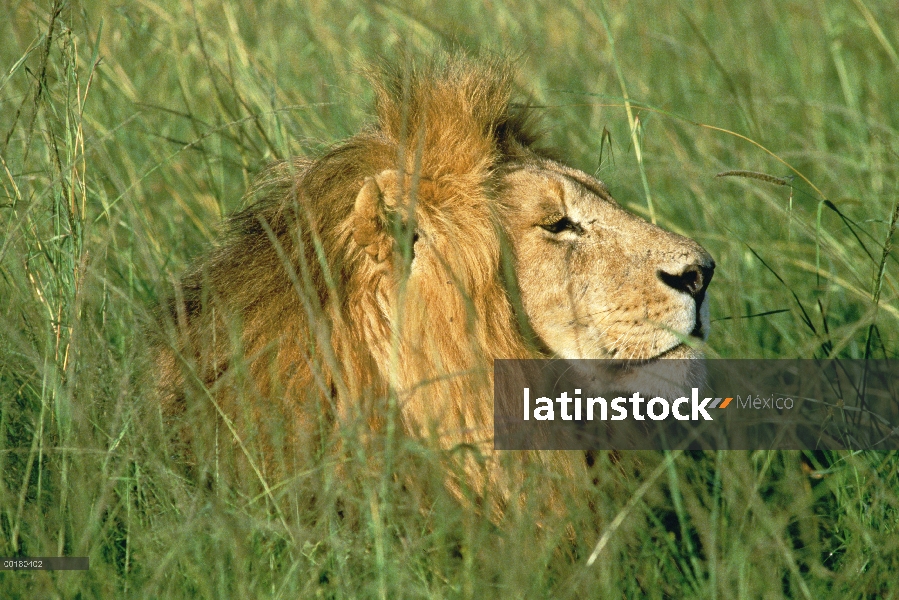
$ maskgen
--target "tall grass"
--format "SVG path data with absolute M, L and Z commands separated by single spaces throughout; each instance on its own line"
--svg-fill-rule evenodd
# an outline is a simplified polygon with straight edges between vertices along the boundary
M 548 139 L 576 167 L 598 175 L 628 208 L 701 242 L 719 263 L 712 287 L 711 351 L 723 357 L 899 357 L 899 283 L 895 236 L 899 195 L 899 4 L 884 1 L 790 2 L 472 2 L 442 7 L 423 2 L 233 3 L 165 0 L 121 4 L 49 1 L 9 3 L 0 8 L 0 435 L 0 556 L 90 556 L 89 572 L 0 572 L 3 597 L 554 597 L 899 597 L 899 459 L 889 454 L 815 454 L 776 452 L 598 456 L 590 481 L 567 482 L 556 513 L 542 511 L 541 491 L 560 475 L 504 457 L 507 468 L 523 470 L 527 499 L 498 518 L 460 502 L 443 487 L 446 466 L 435 450 L 419 440 L 399 440 L 388 472 L 370 447 L 348 452 L 339 467 L 323 458 L 286 481 L 273 482 L 273 493 L 294 511 L 283 516 L 268 499 L 194 479 L 180 466 L 147 386 L 146 335 L 154 305 L 185 266 L 215 238 L 219 220 L 240 206 L 242 194 L 265 165 L 283 157 L 314 154 L 370 121 L 371 97 L 357 67 L 368 60 L 445 47 L 487 48 L 517 56 L 521 88 L 541 111 Z

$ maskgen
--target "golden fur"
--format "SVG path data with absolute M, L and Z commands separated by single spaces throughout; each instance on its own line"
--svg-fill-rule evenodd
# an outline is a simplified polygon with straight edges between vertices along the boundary
M 228 422 L 250 424 L 270 450 L 301 446 L 336 424 L 361 418 L 377 429 L 394 405 L 407 432 L 437 439 L 441 445 L 490 442 L 492 431 L 492 359 L 539 356 L 644 358 L 693 355 L 683 338 L 704 335 L 701 308 L 714 263 L 697 243 L 654 226 L 618 207 L 602 183 L 553 159 L 537 147 L 528 112 L 512 105 L 512 73 L 503 63 L 452 58 L 404 69 L 383 69 L 372 77 L 377 97 L 377 122 L 315 160 L 300 159 L 274 167 L 257 187 L 264 197 L 230 218 L 222 241 L 181 279 L 169 304 L 170 339 L 159 353 L 159 379 L 167 405 L 181 411 L 188 395 L 213 399 Z M 383 400 L 395 393 L 396 405 Z

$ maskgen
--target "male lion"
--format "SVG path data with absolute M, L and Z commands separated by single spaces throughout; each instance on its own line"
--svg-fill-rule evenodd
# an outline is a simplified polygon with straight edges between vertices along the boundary
M 158 355 L 159 377 L 166 405 L 184 411 L 189 396 L 214 409 L 241 444 L 257 443 L 281 459 L 303 461 L 304 446 L 335 426 L 361 420 L 377 428 L 396 410 L 403 428 L 413 435 L 432 436 L 443 446 L 489 442 L 492 435 L 492 359 L 537 357 L 648 359 L 699 356 L 684 340 L 706 336 L 708 325 L 705 291 L 715 269 L 710 255 L 694 241 L 652 225 L 617 205 L 602 182 L 555 159 L 537 146 L 528 112 L 511 104 L 512 75 L 502 62 L 451 58 L 414 68 L 384 68 L 375 75 L 377 122 L 314 160 L 300 159 L 275 167 L 258 187 L 264 197 L 230 218 L 221 242 L 182 278 L 167 309 L 170 337 Z

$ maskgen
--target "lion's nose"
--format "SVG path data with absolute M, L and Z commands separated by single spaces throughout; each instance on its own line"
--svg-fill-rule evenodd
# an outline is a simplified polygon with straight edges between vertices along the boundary
M 662 282 L 674 289 L 688 294 L 698 300 L 702 298 L 713 276 L 715 265 L 713 259 L 709 258 L 703 261 L 690 264 L 675 272 L 669 272 L 665 270 L 659 270 L 658 275 Z

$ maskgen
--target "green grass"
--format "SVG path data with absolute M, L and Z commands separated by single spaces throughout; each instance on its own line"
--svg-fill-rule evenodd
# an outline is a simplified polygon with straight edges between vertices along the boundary
M 304 597 L 894 598 L 899 596 L 899 458 L 883 453 L 722 452 L 690 455 L 624 454 L 615 465 L 601 454 L 591 481 L 566 481 L 537 465 L 506 465 L 523 473 L 526 501 L 498 518 L 473 509 L 443 488 L 447 467 L 433 447 L 404 439 L 385 451 L 359 444 L 337 465 L 323 458 L 261 498 L 249 487 L 199 484 L 178 466 L 147 384 L 146 329 L 158 297 L 215 236 L 221 217 L 240 207 L 242 194 L 265 165 L 282 157 L 314 154 L 371 120 L 371 94 L 357 67 L 372 59 L 443 48 L 491 49 L 517 56 L 520 87 L 540 109 L 548 138 L 573 165 L 602 178 L 620 202 L 657 223 L 700 240 L 719 264 L 712 287 L 711 350 L 723 357 L 899 357 L 899 263 L 891 246 L 899 201 L 899 4 L 885 0 L 757 2 L 470 2 L 439 9 L 425 3 L 144 1 L 123 3 L 22 1 L 0 8 L 0 556 L 89 555 L 89 572 L 0 572 L 3 598 Z M 732 169 L 767 174 L 770 178 L 714 176 Z M 561 490 L 553 511 L 543 510 L 547 489 Z M 587 563 L 600 538 L 604 541 L 596 562 Z

